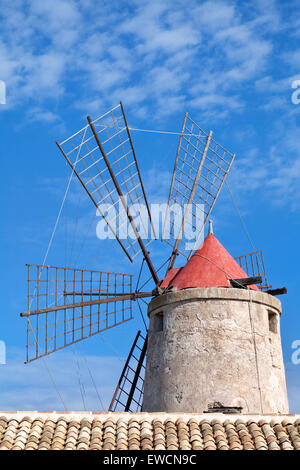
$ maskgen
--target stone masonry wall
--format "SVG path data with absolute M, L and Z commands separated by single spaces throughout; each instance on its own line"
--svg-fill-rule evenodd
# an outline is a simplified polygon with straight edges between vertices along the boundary
M 148 312 L 150 319 L 143 411 L 188 412 L 200 412 L 208 410 L 208 404 L 218 401 L 227 406 L 243 406 L 243 413 L 288 413 L 288 405 L 280 333 L 281 304 L 279 300 L 267 294 L 261 292 L 230 288 L 194 288 L 165 294 L 155 298 L 149 303 Z M 250 312 L 253 320 L 254 334 L 251 327 Z M 256 343 L 257 356 L 253 344 Z M 256 355 L 258 366 L 257 374 Z

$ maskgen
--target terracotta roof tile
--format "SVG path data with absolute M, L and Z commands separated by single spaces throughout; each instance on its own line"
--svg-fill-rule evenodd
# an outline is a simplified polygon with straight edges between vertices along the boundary
M 0 417 L 0 450 L 64 450 L 116 450 L 179 450 L 300 450 L 300 416 L 291 415 L 282 417 L 278 415 L 254 416 L 219 415 L 156 413 L 139 413 L 135 414 L 121 413 L 41 413 L 1 412 Z

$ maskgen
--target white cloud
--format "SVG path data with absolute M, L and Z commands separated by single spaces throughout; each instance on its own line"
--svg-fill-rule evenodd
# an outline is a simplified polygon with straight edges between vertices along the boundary
M 188 9 L 182 0 L 170 1 L 135 2 L 131 5 L 100 2 L 96 6 L 89 1 L 33 1 L 26 12 L 24 0 L 20 0 L 13 6 L 7 3 L 2 10 L 4 30 L 0 53 L 0 78 L 8 82 L 8 104 L 20 104 L 28 100 L 39 101 L 39 108 L 45 100 L 61 100 L 65 93 L 77 93 L 73 101 L 75 107 L 85 108 L 88 103 L 94 103 L 95 110 L 100 102 L 105 106 L 111 105 L 117 94 L 121 93 L 131 106 L 147 102 L 139 115 L 145 115 L 146 107 L 156 108 L 156 115 L 167 116 L 183 106 L 201 99 L 208 113 L 218 109 L 217 115 L 228 106 L 238 112 L 242 99 L 236 87 L 260 75 L 267 66 L 272 46 L 270 39 L 264 37 L 269 25 L 278 17 L 275 3 L 271 2 L 257 1 L 255 12 L 248 13 L 246 8 L 238 8 L 234 2 L 223 0 L 209 0 L 202 4 L 192 0 Z M 165 106 L 169 100 L 171 105 Z
M 299 128 L 295 126 L 286 131 L 278 128 L 275 136 L 267 154 L 263 153 L 257 148 L 248 151 L 248 153 L 245 157 L 237 159 L 233 165 L 229 179 L 235 190 L 241 193 L 260 190 L 261 197 L 268 200 L 273 204 L 280 206 L 288 205 L 291 211 L 299 211 L 300 204 L 300 137 L 299 139 L 300 132 Z M 289 155 L 288 161 L 286 156 Z
M 253 4 L 249 4 L 249 9 L 251 9 L 253 16 L 251 23 L 253 25 L 260 28 L 264 28 L 264 31 L 273 32 L 281 31 L 285 28 L 289 28 L 288 24 L 283 22 L 281 17 L 280 10 L 280 3 L 276 0 L 254 0 Z
M 60 121 L 60 117 L 56 114 L 51 111 L 46 110 L 38 107 L 33 107 L 35 108 L 31 108 L 27 115 L 30 121 L 42 122 L 49 123 L 56 123 L 54 122 Z
M 276 80 L 268 68 L 273 50 L 272 33 L 282 29 L 278 3 L 270 0 L 256 0 L 252 7 L 238 7 L 235 2 L 223 0 L 208 0 L 202 4 L 192 1 L 188 9 L 182 0 L 161 2 L 157 0 L 136 2 L 118 9 L 114 1 L 108 6 L 101 1 L 92 12 L 92 2 L 65 1 L 41 2 L 34 0 L 25 16 L 24 1 L 19 0 L 13 9 L 9 3 L 5 5 L 2 13 L 5 20 L 5 33 L 0 44 L 0 78 L 7 82 L 8 107 L 30 101 L 31 108 L 27 113 L 28 120 L 56 124 L 62 124 L 51 103 L 59 103 L 67 93 L 70 98 L 76 89 L 72 107 L 94 114 L 121 100 L 132 109 L 137 120 L 151 117 L 152 121 L 158 122 L 183 109 L 199 110 L 205 118 L 222 120 L 230 114 L 241 113 L 245 108 L 243 93 L 245 86 L 251 87 L 258 93 L 262 93 L 261 108 L 266 112 L 279 109 L 291 118 L 299 111 L 289 103 L 291 79 L 295 77 L 295 72 Z M 290 200 L 292 186 L 298 199 L 296 180 L 299 155 L 297 148 L 292 149 L 294 157 L 292 164 L 284 168 L 284 150 L 279 144 L 275 164 L 272 148 L 258 170 L 251 167 L 251 158 L 238 159 L 232 171 L 247 181 L 249 187 L 258 187 L 269 174 L 266 191 L 273 189 L 280 199 L 285 194 L 284 200 Z M 286 59 L 290 65 L 297 62 L 299 52 L 296 48 Z
M 229 27 L 229 26 L 238 22 L 236 9 L 234 5 L 226 2 L 210 0 L 205 2 L 201 5 L 196 8 L 195 15 L 201 25 L 206 32 L 212 33 L 216 33 L 221 29 Z
M 170 1 L 162 2 L 155 1 L 150 3 L 141 1 L 135 15 L 127 21 L 125 20 L 119 30 L 124 33 L 131 33 L 133 37 L 138 43 L 137 51 L 143 54 L 156 51 L 160 53 L 173 53 L 186 47 L 193 46 L 200 42 L 200 34 L 196 27 L 192 24 L 191 20 L 185 21 L 187 16 L 183 9 L 178 9 L 179 6 Z
M 240 97 L 234 96 L 228 96 L 216 93 L 210 93 L 212 94 L 207 94 L 203 96 L 200 96 L 193 101 L 192 106 L 196 108 L 205 109 L 203 110 L 210 109 L 211 104 L 217 107 L 225 107 L 228 111 L 233 109 L 237 110 L 242 107 L 242 103 L 239 98 Z

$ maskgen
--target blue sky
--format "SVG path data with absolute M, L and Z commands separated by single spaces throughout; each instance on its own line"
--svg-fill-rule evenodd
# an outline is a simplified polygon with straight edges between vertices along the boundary
M 292 342 L 300 339 L 299 301 L 300 165 L 300 106 L 292 103 L 292 82 L 300 77 L 300 14 L 297 2 L 264 0 L 240 1 L 183 1 L 111 1 L 17 0 L 12 3 L 0 0 L 0 79 L 6 83 L 7 93 L 5 106 L 0 104 L 2 220 L 1 240 L 2 252 L 2 306 L 0 316 L 0 340 L 5 341 L 7 349 L 7 365 L 0 365 L 0 409 L 63 409 L 47 372 L 47 365 L 69 409 L 84 408 L 78 384 L 78 375 L 85 388 L 85 407 L 98 410 L 101 406 L 85 366 L 85 357 L 93 373 L 102 402 L 107 406 L 137 328 L 143 327 L 136 307 L 134 321 L 50 356 L 46 363 L 39 361 L 25 366 L 25 322 L 18 316 L 26 307 L 26 263 L 42 263 L 70 173 L 53 142 L 62 140 L 86 124 L 86 115 L 97 116 L 123 100 L 130 127 L 179 131 L 185 111 L 205 130 L 213 129 L 215 139 L 237 155 L 228 180 L 256 248 L 264 250 L 268 276 L 274 287 L 286 286 L 289 294 L 281 298 L 283 305 L 281 329 L 291 411 L 300 413 L 300 365 L 291 364 Z M 99 241 L 95 234 L 97 219 L 93 208 L 74 181 L 47 260 L 48 264 L 74 266 L 138 274 L 141 258 L 131 265 L 115 243 Z M 178 137 L 134 132 L 132 135 L 149 202 L 166 201 Z M 252 250 L 228 195 L 223 189 L 214 212 L 215 234 L 234 257 Z M 170 254 L 170 247 L 152 243 L 151 251 L 156 267 Z M 72 250 L 72 237 L 76 229 L 75 243 Z

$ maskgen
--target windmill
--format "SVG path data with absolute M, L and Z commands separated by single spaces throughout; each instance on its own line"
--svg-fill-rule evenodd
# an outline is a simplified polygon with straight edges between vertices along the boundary
M 139 299 L 162 295 L 164 291 L 160 286 L 161 280 L 151 260 L 148 246 L 156 236 L 153 222 L 123 105 L 120 104 L 94 120 L 87 116 L 87 125 L 57 146 L 93 204 L 106 223 L 121 248 L 131 263 L 140 252 L 149 270 L 154 285 L 151 291 L 134 290 L 132 274 L 40 265 L 27 265 L 28 277 L 28 307 L 20 316 L 27 318 L 27 346 L 26 363 L 30 362 L 133 319 L 133 302 Z M 218 144 L 212 137 L 212 131 L 206 134 L 186 113 L 180 135 L 170 189 L 162 239 L 172 246 L 167 272 L 173 268 L 177 256 L 181 255 L 189 260 L 199 244 L 201 235 L 208 220 L 235 156 Z M 110 405 L 109 410 L 140 411 L 143 397 L 143 377 L 147 347 L 147 336 L 138 331 L 127 359 Z M 239 258 L 239 262 L 247 264 L 247 274 L 252 278 L 256 276 L 255 282 L 264 282 L 263 286 L 267 291 L 270 287 L 261 276 L 266 274 L 260 252 Z M 139 229 L 132 208 L 138 204 L 146 208 Z M 114 209 L 119 205 L 120 209 L 118 216 L 118 228 Z M 190 232 L 197 233 L 192 243 L 189 236 Z M 133 237 L 125 229 L 128 223 Z M 102 210 L 107 202 L 109 210 Z M 123 229 L 126 236 L 119 237 Z

